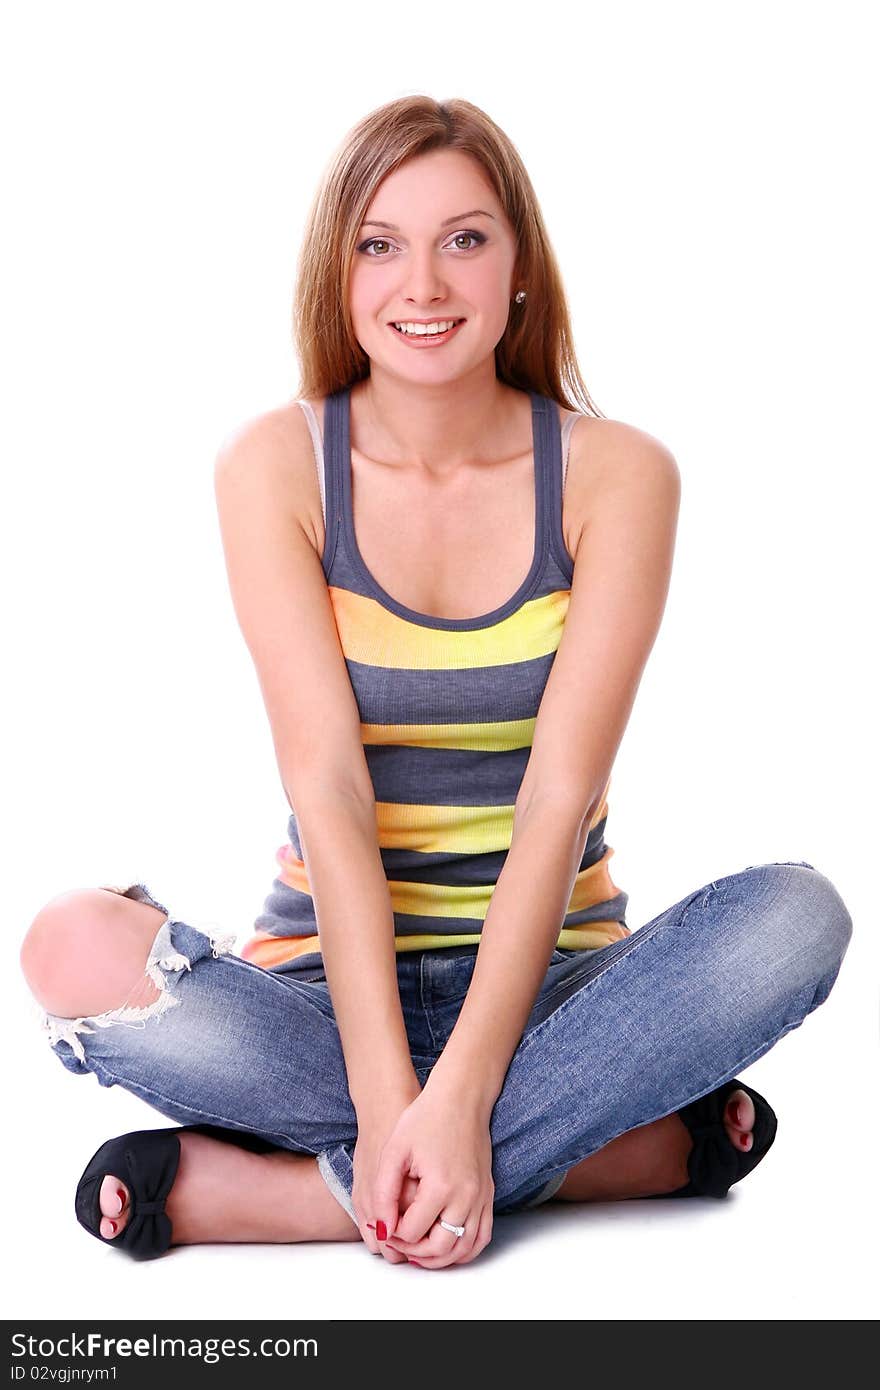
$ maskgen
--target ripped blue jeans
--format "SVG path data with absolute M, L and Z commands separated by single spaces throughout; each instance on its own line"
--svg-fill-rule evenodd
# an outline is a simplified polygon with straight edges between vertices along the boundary
M 828 998 L 853 932 L 850 914 L 830 880 L 806 862 L 762 863 L 704 885 L 623 939 L 594 950 L 555 950 L 490 1118 L 496 1214 L 545 1203 L 559 1189 L 568 1169 L 627 1130 L 658 1120 L 737 1076 Z M 73 1019 L 45 1013 L 42 1023 L 59 1061 L 74 1074 L 94 1074 L 102 1086 L 120 1085 L 179 1124 L 208 1123 L 256 1134 L 282 1148 L 314 1155 L 328 1188 L 357 1224 L 351 1198 L 357 1125 L 329 989 L 320 966 L 297 976 L 260 967 L 233 954 L 234 937 L 214 937 L 173 916 L 139 883 L 117 891 L 158 908 L 165 915 L 149 954 L 146 972 L 161 992 L 153 1003 Z M 399 990 L 414 1070 L 423 1086 L 451 1034 L 469 986 L 478 945 L 397 953 Z

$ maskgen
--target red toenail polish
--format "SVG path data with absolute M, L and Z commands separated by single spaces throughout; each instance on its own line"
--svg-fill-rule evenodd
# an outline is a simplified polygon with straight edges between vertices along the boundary
M 376 1224 L 376 1235 L 378 1240 L 383 1242 L 387 1240 L 387 1227 L 385 1222 L 379 1219 Z
M 117 1227 L 115 1221 L 110 1220 L 109 1223 L 112 1229 L 110 1233 L 115 1235 Z

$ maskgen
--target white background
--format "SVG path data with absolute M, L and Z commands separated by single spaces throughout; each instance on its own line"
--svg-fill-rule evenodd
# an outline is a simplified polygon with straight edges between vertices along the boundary
M 6 1108 L 5 1263 L 14 1276 L 7 1317 L 215 1316 L 639 1318 L 853 1318 L 876 1316 L 877 897 L 870 874 L 876 851 L 877 229 L 869 198 L 877 114 L 868 4 L 521 4 L 452 6 L 133 3 L 7 5 L 3 25 L 4 224 L 2 597 L 5 910 L 2 1037 Z M 854 916 L 854 938 L 831 999 L 747 1073 L 781 1116 L 773 1153 L 726 1201 L 558 1205 L 497 1221 L 493 1243 L 473 1265 L 435 1273 L 388 1265 L 361 1245 L 201 1246 L 140 1266 L 89 1238 L 73 1218 L 74 1183 L 90 1154 L 109 1135 L 169 1122 L 131 1095 L 67 1073 L 49 1050 L 17 962 L 20 941 L 41 904 L 70 888 L 143 879 L 178 917 L 246 937 L 270 887 L 288 816 L 258 685 L 229 600 L 212 490 L 213 454 L 231 428 L 292 397 L 297 377 L 289 327 L 295 261 L 308 204 L 332 149 L 367 110 L 409 92 L 473 100 L 509 133 L 531 173 L 565 280 L 583 378 L 601 410 L 657 435 L 677 457 L 683 488 L 676 563 L 666 614 L 614 770 L 607 833 L 634 929 L 705 882 L 762 860 L 808 860 L 832 879 Z

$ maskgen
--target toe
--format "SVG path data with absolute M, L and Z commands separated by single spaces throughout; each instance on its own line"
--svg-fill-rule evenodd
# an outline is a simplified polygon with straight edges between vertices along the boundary
M 747 1092 L 740 1088 L 731 1093 L 725 1108 L 724 1124 L 730 1142 L 741 1152 L 748 1152 L 754 1143 L 752 1131 L 755 1121 L 755 1112 L 753 1103 Z
M 127 1188 L 115 1175 L 107 1174 L 102 1181 L 99 1200 L 102 1217 L 100 1224 L 100 1234 L 106 1238 L 112 1238 L 117 1235 L 124 1229 L 129 1217 L 129 1200 Z

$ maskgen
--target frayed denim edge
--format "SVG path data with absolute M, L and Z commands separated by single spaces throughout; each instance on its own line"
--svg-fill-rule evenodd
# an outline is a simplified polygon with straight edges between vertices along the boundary
M 138 882 L 124 888 L 105 886 L 106 890 L 149 904 L 165 914 L 165 919 L 157 931 L 145 966 L 146 974 L 160 992 L 156 999 L 143 1006 L 122 1005 L 95 1015 L 70 1018 L 42 1011 L 42 1027 L 52 1047 L 59 1041 L 66 1042 L 78 1060 L 85 1064 L 85 1052 L 78 1033 L 91 1034 L 95 1029 L 114 1025 L 144 1027 L 149 1019 L 158 1017 L 181 1002 L 172 993 L 164 972 L 179 972 L 192 969 L 191 961 L 174 947 L 170 931 L 171 916 L 165 906 L 152 896 L 145 884 Z M 210 938 L 214 958 L 231 952 L 236 939 L 234 933 Z

